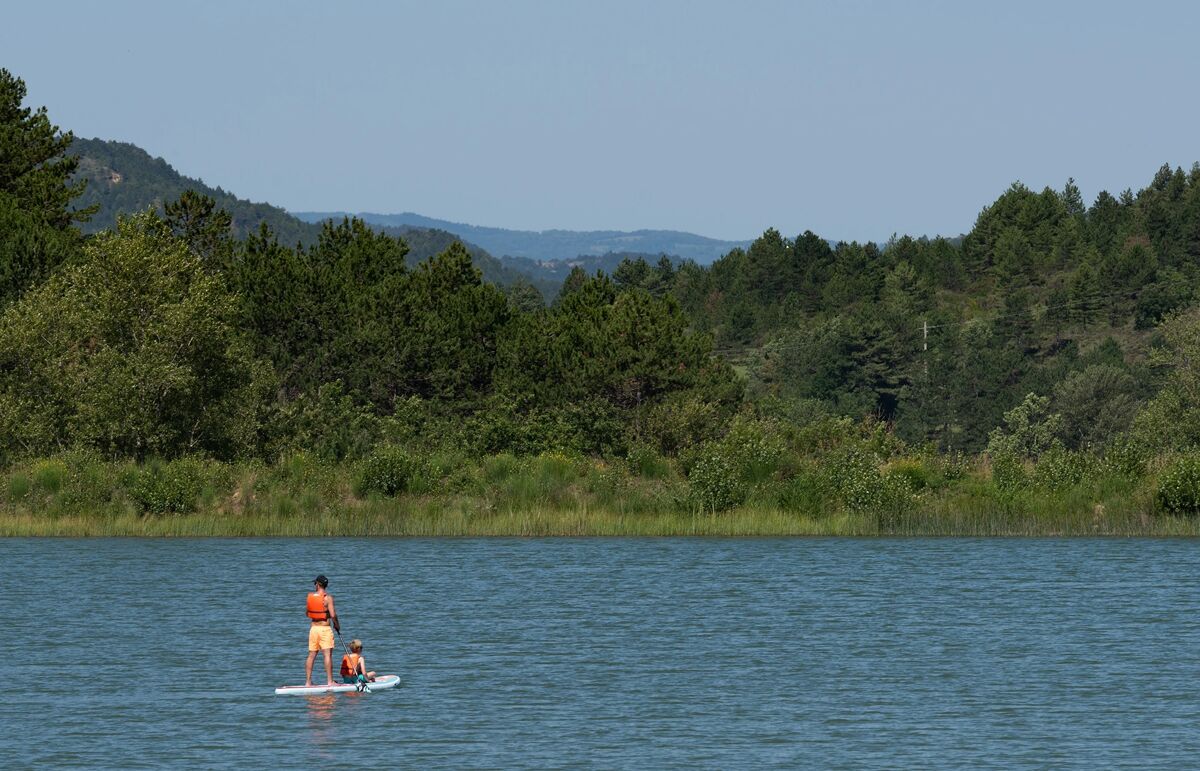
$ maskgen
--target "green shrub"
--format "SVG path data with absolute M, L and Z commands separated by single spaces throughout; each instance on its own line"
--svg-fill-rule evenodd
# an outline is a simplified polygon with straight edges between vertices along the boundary
M 490 454 L 502 453 L 512 451 L 520 442 L 521 429 L 518 420 L 507 409 L 493 408 L 482 411 L 468 420 L 468 446 L 477 453 Z
M 534 461 L 532 465 L 536 473 L 539 483 L 547 487 L 556 487 L 566 485 L 577 476 L 577 469 L 572 459 L 561 453 L 551 452 L 539 455 Z
M 428 464 L 438 477 L 441 488 L 444 492 L 451 494 L 483 495 L 487 486 L 483 479 L 484 459 L 473 457 L 460 453 L 449 452 L 435 455 Z
M 624 454 L 626 450 L 624 421 L 620 411 L 605 398 L 591 398 L 576 402 L 572 402 L 553 411 L 558 428 L 556 440 L 548 449 L 561 448 L 578 454 L 597 455 Z
M 359 468 L 354 491 L 360 496 L 376 493 L 392 497 L 409 490 L 414 477 L 419 471 L 418 462 L 405 448 L 388 445 L 377 448 L 364 459 Z
M 671 463 L 653 447 L 646 445 L 636 445 L 629 450 L 626 461 L 630 472 L 645 479 L 662 479 L 671 476 Z
M 289 495 L 283 494 L 279 495 L 271 496 L 268 500 L 265 508 L 271 516 L 281 519 L 290 519 L 296 516 L 299 510 L 296 501 Z
M 745 501 L 750 488 L 761 485 L 774 477 L 784 456 L 784 443 L 774 422 L 757 420 L 743 415 L 736 418 L 731 424 L 729 432 L 720 440 L 707 442 L 694 450 L 683 453 L 681 460 L 688 477 L 694 503 L 702 508 L 715 511 L 731 508 Z
M 958 452 L 942 454 L 927 446 L 916 453 L 895 458 L 885 466 L 884 473 L 902 477 L 913 492 L 944 489 L 953 482 L 966 476 L 968 469 L 968 459 Z
M 887 466 L 886 471 L 887 475 L 893 476 L 903 479 L 906 485 L 910 490 L 917 491 L 933 487 L 937 475 L 935 471 L 927 466 L 920 458 L 905 457 L 894 461 Z
M 416 396 L 410 396 L 406 398 L 397 398 L 393 404 L 393 413 L 380 419 L 379 428 L 382 443 L 401 445 L 417 442 L 423 437 L 442 437 L 450 426 L 444 421 L 439 422 L 435 420 L 428 403 Z M 453 425 L 461 429 L 462 421 L 455 421 Z
M 195 510 L 211 473 L 205 461 L 192 457 L 185 457 L 167 462 L 152 460 L 133 470 L 127 491 L 130 497 L 144 512 L 155 514 L 191 512 Z
M 340 497 L 344 480 L 341 467 L 327 461 L 323 461 L 314 454 L 302 450 L 283 455 L 275 464 L 252 474 L 253 484 L 246 492 L 268 496 L 281 492 L 293 495 L 301 495 L 311 492 L 330 500 Z
M 822 456 L 818 467 L 829 495 L 836 497 L 850 512 L 878 514 L 882 520 L 909 509 L 913 501 L 913 491 L 918 488 L 918 481 L 923 485 L 927 478 L 923 465 L 910 461 L 893 464 L 886 473 L 881 470 L 881 456 L 874 450 L 880 446 L 877 437 L 867 437 L 866 441 L 850 443 L 835 451 Z
M 69 476 L 61 497 L 65 505 L 75 507 L 93 506 L 103 504 L 111 500 L 115 491 L 113 468 L 115 464 L 105 461 L 95 450 L 77 449 L 59 456 L 69 470 Z
M 1068 450 L 1061 445 L 1056 444 L 1044 453 L 1037 462 L 1033 476 L 1033 483 L 1041 488 L 1053 491 L 1066 490 L 1078 484 L 1095 470 L 1094 458 L 1088 452 L 1076 452 Z
M 731 423 L 729 432 L 719 443 L 719 449 L 735 470 L 740 480 L 748 484 L 760 483 L 771 478 L 777 470 L 785 448 L 777 426 L 771 421 L 754 420 L 740 416 Z
M 911 511 L 914 503 L 913 488 L 909 479 L 901 474 L 885 473 L 880 479 L 871 508 L 876 515 L 879 526 L 886 531 L 894 530 L 900 526 L 905 515 Z
M 1137 480 L 1145 476 L 1147 463 L 1151 453 L 1144 445 L 1125 435 L 1121 435 L 1108 445 L 1104 453 L 1103 462 L 1105 468 L 1132 480 Z
M 669 395 L 661 402 L 645 409 L 639 421 L 641 432 L 645 440 L 654 445 L 664 455 L 673 456 L 688 447 L 694 447 L 716 436 L 723 422 L 721 412 L 717 405 L 711 403 L 692 393 L 682 392 Z
M 1004 413 L 1005 426 L 990 431 L 987 452 L 994 457 L 1008 455 L 1023 459 L 1035 459 L 1048 450 L 1057 442 L 1056 438 L 1062 431 L 1063 417 L 1059 414 L 1049 412 L 1050 399 L 1030 392 L 1019 405 Z
M 420 494 L 427 494 L 438 490 L 444 480 L 451 477 L 450 488 L 461 490 L 463 479 L 461 471 L 468 462 L 460 453 L 438 453 L 425 458 L 423 462 L 417 464 L 410 478 L 409 492 Z
M 1155 500 L 1157 507 L 1162 512 L 1175 515 L 1194 516 L 1200 513 L 1200 455 L 1190 454 L 1179 458 L 1164 470 L 1159 479 Z
M 275 412 L 267 427 L 269 449 L 272 454 L 281 455 L 302 451 L 313 454 L 326 461 L 360 458 L 369 450 L 381 433 L 381 422 L 368 408 L 357 406 L 339 382 L 322 384 L 315 393 L 303 393 Z
M 517 510 L 524 509 L 545 503 L 547 499 L 548 491 L 530 471 L 527 467 L 523 467 L 522 471 L 505 478 L 499 485 L 495 498 L 498 502 L 503 501 L 509 508 Z
M 304 514 L 311 516 L 319 513 L 323 506 L 319 496 L 311 492 L 306 492 L 301 494 L 299 505 Z
M 872 416 L 869 416 L 862 421 L 858 427 L 862 441 L 866 449 L 881 459 L 886 460 L 899 456 L 906 451 L 906 446 L 903 440 L 891 431 L 888 424 Z
M 704 510 L 717 511 L 728 509 L 741 504 L 745 499 L 747 491 L 741 480 L 738 470 L 719 445 L 709 442 L 697 454 L 692 463 L 688 478 L 689 485 L 694 503 Z
M 860 446 L 851 445 L 838 452 L 832 453 L 824 458 L 823 467 L 832 487 L 845 506 L 852 511 L 869 511 L 875 509 L 880 503 L 883 478 L 878 467 L 878 457 Z
M 32 479 L 34 489 L 41 493 L 53 495 L 61 491 L 69 475 L 68 467 L 61 459 L 54 459 L 40 460 L 35 463 L 32 469 Z
M 850 441 L 855 435 L 857 427 L 851 418 L 829 416 L 816 419 L 812 422 L 794 430 L 790 439 L 791 446 L 800 454 L 822 456 Z
M 505 453 L 486 457 L 483 462 L 482 474 L 485 481 L 489 483 L 501 482 L 520 472 L 521 462 L 515 456 Z
M 934 454 L 928 457 L 927 465 L 936 468 L 939 479 L 935 486 L 943 486 L 951 482 L 963 479 L 967 474 L 970 464 L 969 458 L 959 451 L 955 451 L 942 454 Z
M 322 465 L 318 458 L 309 452 L 301 451 L 295 451 L 280 457 L 271 470 L 272 481 L 277 481 L 290 488 L 299 489 L 312 486 Z
M 618 467 L 610 466 L 600 460 L 590 464 L 582 481 L 582 490 L 592 496 L 597 505 L 615 508 L 630 500 L 630 478 Z
M 586 488 L 588 470 L 564 454 L 551 452 L 517 462 L 503 456 L 492 459 L 491 470 L 484 468 L 494 479 L 494 499 L 509 508 L 516 509 L 545 505 L 559 506 L 569 503 L 578 489 L 574 483 L 580 480 Z
M 782 509 L 789 512 L 818 515 L 827 509 L 826 499 L 827 487 L 819 475 L 806 471 L 801 471 L 776 487 L 776 503 Z
M 759 414 L 798 429 L 811 425 L 821 420 L 826 420 L 831 417 L 829 405 L 824 401 L 813 398 L 793 398 L 768 395 L 758 400 L 756 405 Z
M 1027 477 L 1022 459 L 1015 452 L 1003 451 L 991 455 L 991 468 L 993 484 L 997 489 L 1007 493 L 1016 491 L 1027 483 Z
M 29 476 L 21 472 L 15 472 L 9 477 L 8 484 L 8 497 L 11 502 L 23 501 L 30 493 L 32 489 L 32 483 Z

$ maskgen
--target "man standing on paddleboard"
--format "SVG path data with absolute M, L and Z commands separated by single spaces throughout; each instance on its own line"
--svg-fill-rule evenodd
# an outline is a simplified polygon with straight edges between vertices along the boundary
M 327 593 L 328 579 L 323 575 L 318 575 L 314 580 L 314 592 L 307 595 L 306 612 L 311 621 L 308 646 L 309 651 L 306 663 L 306 687 L 312 687 L 312 669 L 318 649 L 324 654 L 324 662 L 328 685 L 333 687 L 332 662 L 332 650 L 334 646 L 334 631 L 340 632 L 340 626 L 337 616 L 332 595 Z

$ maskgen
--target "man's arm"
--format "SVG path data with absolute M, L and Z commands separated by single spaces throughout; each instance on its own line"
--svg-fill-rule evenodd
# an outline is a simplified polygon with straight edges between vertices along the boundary
M 330 617 L 330 622 L 336 632 L 340 634 L 340 624 L 338 620 L 334 603 L 334 598 L 330 595 L 326 595 L 328 612 Z

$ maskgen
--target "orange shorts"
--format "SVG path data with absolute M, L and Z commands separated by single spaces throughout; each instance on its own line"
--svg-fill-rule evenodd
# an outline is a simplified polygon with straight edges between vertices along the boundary
M 310 628 L 308 646 L 309 652 L 320 650 L 332 649 L 334 646 L 334 636 L 332 628 L 328 625 L 324 625 L 312 624 Z

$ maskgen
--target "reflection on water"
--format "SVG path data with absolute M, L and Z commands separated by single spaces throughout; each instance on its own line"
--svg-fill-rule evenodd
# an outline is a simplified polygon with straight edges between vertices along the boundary
M 309 708 L 308 713 L 314 728 L 322 726 L 332 719 L 334 707 L 338 700 L 336 694 L 323 694 L 319 695 L 303 696 Z
M 1041 768 L 1190 767 L 1200 749 L 1200 624 L 1194 581 L 1200 567 L 1200 542 L 1157 540 L 798 540 L 780 539 L 410 540 L 11 540 L 0 542 L 10 623 L 38 644 L 33 660 L 59 674 L 45 686 L 11 691 L 0 704 L 7 735 L 21 738 L 6 748 L 6 766 L 292 767 L 319 761 L 341 766 L 485 768 L 592 766 L 625 768 L 764 767 Z M 302 604 L 313 574 L 328 574 L 345 631 L 370 645 L 372 670 L 403 675 L 401 687 L 372 694 L 274 696 L 274 686 L 299 681 L 308 627 Z M 213 677 L 236 666 L 237 651 L 252 651 L 260 678 Z M 235 614 L 239 623 L 214 633 L 213 613 Z M 216 580 L 237 586 L 228 596 L 199 590 Z M 114 655 L 144 664 L 132 680 L 126 666 L 111 666 Z M 117 586 L 121 613 L 96 613 L 111 604 Z
M 306 701 L 309 728 L 307 739 L 316 757 L 333 760 L 338 740 L 337 733 L 338 727 L 333 721 L 338 701 L 336 693 L 298 697 Z

